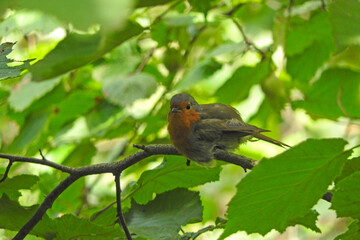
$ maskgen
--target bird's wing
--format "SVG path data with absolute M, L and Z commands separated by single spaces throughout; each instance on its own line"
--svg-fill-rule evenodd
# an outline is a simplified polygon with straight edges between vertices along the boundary
M 213 120 L 220 119 L 228 119 L 228 120 L 232 119 L 236 119 L 240 121 L 243 121 L 238 111 L 234 108 L 228 105 L 219 103 L 214 103 L 216 104 L 206 104 L 198 105 L 198 112 L 199 112 L 202 119 L 215 119 Z
M 235 133 L 236 131 L 238 137 L 252 136 L 257 138 L 274 144 L 283 147 L 290 147 L 290 146 L 277 140 L 276 140 L 260 133 L 265 132 L 269 132 L 269 130 L 262 129 L 252 125 L 243 122 L 236 119 L 200 119 L 196 124 L 194 130 L 196 134 L 199 138 L 204 140 L 213 141 L 217 139 L 220 139 L 223 134 L 230 133 Z

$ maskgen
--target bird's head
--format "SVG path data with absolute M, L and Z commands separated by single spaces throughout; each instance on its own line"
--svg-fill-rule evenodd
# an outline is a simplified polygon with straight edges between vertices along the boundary
M 170 102 L 170 109 L 169 114 L 173 114 L 190 112 L 194 111 L 194 110 L 198 105 L 198 104 L 192 96 L 188 94 L 177 94 L 173 96 Z

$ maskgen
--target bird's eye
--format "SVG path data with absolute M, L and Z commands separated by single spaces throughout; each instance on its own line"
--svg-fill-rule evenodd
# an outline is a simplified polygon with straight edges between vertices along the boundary
M 186 107 L 187 111 L 188 110 L 192 107 L 191 106 L 189 103 Z

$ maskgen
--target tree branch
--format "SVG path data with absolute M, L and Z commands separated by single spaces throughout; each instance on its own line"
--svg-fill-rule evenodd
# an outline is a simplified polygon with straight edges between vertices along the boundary
M 126 224 L 124 216 L 122 212 L 121 199 L 121 192 L 120 181 L 120 177 L 121 173 L 118 173 L 114 174 L 115 179 L 116 191 L 117 213 L 118 220 L 118 222 L 122 227 L 125 233 L 128 240 L 132 240 L 131 233 L 130 233 Z
M 73 173 L 75 169 L 70 167 L 65 166 L 49 161 L 45 159 L 41 159 L 26 157 L 17 156 L 5 154 L 1 154 L 0 152 L 0 158 L 2 158 L 10 160 L 14 162 L 21 162 L 34 163 L 47 166 L 54 168 L 63 172 L 72 173 Z
M 0 183 L 4 181 L 7 177 L 10 169 L 13 163 L 13 160 L 9 159 L 8 158 L 9 162 L 8 165 L 3 176 L 0 180 Z

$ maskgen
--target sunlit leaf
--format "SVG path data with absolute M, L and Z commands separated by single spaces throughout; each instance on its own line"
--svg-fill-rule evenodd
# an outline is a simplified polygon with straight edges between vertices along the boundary
M 341 139 L 324 139 L 320 140 L 310 139 L 302 143 L 273 158 L 264 160 L 249 173 L 237 186 L 238 191 L 230 203 L 227 216 L 229 220 L 221 239 L 231 234 L 242 230 L 248 233 L 259 233 L 263 235 L 269 232 L 273 229 L 283 232 L 289 224 L 294 224 L 294 221 L 306 215 L 326 191 L 328 186 L 332 183 L 333 179 L 340 173 L 341 169 L 347 158 L 352 153 L 348 151 L 342 152 L 346 142 Z
M 345 164 L 343 168 L 341 173 L 335 180 L 336 183 L 347 177 L 356 172 L 360 172 L 360 157 L 356 157 L 356 158 L 349 159 Z
M 247 98 L 250 90 L 252 86 L 261 82 L 269 73 L 269 65 L 270 67 L 269 61 L 263 61 L 265 62 L 258 63 L 255 67 L 251 67 L 245 66 L 238 68 L 231 77 L 231 78 L 226 81 L 225 84 L 220 87 L 215 94 L 219 99 L 220 102 L 227 103 L 238 102 Z
M 333 30 L 333 36 L 337 43 L 339 47 L 343 48 L 349 45 L 355 45 L 360 43 L 360 26 L 358 23 L 360 20 L 360 2 L 357 0 L 337 0 L 331 2 L 328 7 L 329 9 L 329 15 Z
M 57 78 L 42 82 L 30 82 L 20 83 L 18 87 L 12 90 L 10 95 L 9 98 L 9 103 L 12 108 L 16 111 L 22 111 L 31 105 L 31 103 L 40 98 L 53 89 L 60 83 L 60 78 Z
M 31 59 L 23 61 L 17 61 L 7 58 L 7 55 L 12 52 L 12 47 L 13 47 L 15 43 L 7 42 L 0 44 L 0 79 L 13 78 L 19 76 L 24 69 L 29 66 L 30 61 L 34 60 L 32 59 Z M 11 66 L 7 65 L 10 63 L 21 63 L 15 66 Z
M 111 102 L 118 105 L 123 106 L 133 103 L 136 100 L 142 98 L 147 98 L 151 96 L 151 94 L 155 92 L 157 83 L 153 76 L 148 74 L 142 73 L 138 73 L 140 74 L 136 74 L 129 76 L 125 76 L 115 77 L 108 79 L 104 82 L 103 89 L 104 94 L 107 99 Z
M 360 115 L 360 73 L 342 69 L 329 69 L 322 74 L 320 79 L 316 81 L 307 93 L 304 101 L 295 101 L 292 106 L 304 108 L 308 113 L 313 115 L 316 117 L 325 117 L 335 119 L 341 116 L 358 118 Z
M 32 72 L 34 80 L 43 80 L 62 74 L 96 60 L 123 42 L 140 33 L 142 29 L 139 25 L 129 22 L 128 22 L 124 28 L 118 31 L 106 35 L 94 34 L 85 34 L 71 33 L 63 40 L 49 53 L 41 60 L 29 67 L 30 72 Z
M 44 0 L 20 0 L 20 6 L 25 8 L 43 11 L 44 13 L 53 15 L 67 23 L 71 23 L 78 29 L 85 31 L 95 24 L 101 24 L 102 30 L 109 31 L 117 29 L 123 25 L 128 15 L 131 11 L 133 1 L 117 0 L 79 0 L 75 1 L 67 0 L 51 2 Z
M 337 216 L 342 217 L 352 217 L 356 219 L 360 218 L 360 172 L 355 172 L 355 173 L 345 178 L 336 184 L 335 188 L 333 192 L 332 203 L 332 209 L 336 210 Z

